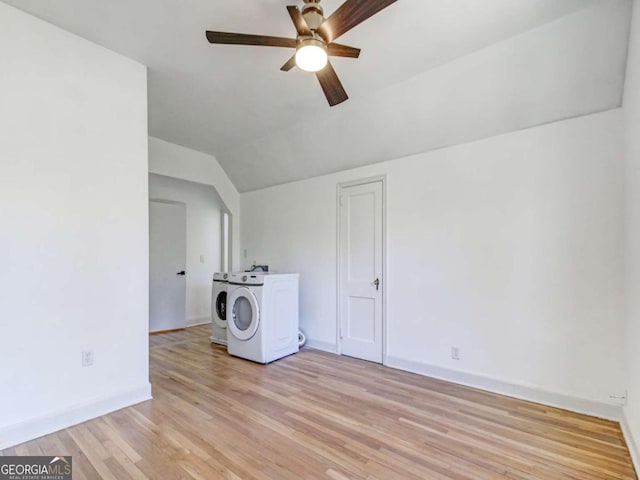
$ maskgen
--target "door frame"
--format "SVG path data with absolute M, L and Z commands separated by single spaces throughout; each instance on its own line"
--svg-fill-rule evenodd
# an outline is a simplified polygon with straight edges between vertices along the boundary
M 388 267 L 387 262 L 387 175 L 383 174 L 366 178 L 344 182 L 337 183 L 336 188 L 336 281 L 337 288 L 336 291 L 336 312 L 337 316 L 336 325 L 336 353 L 343 356 L 343 347 L 341 335 L 341 322 L 342 318 L 341 303 L 341 266 L 342 262 L 341 241 L 343 232 L 341 226 L 341 205 L 340 201 L 343 190 L 350 187 L 360 186 L 378 182 L 382 182 L 382 295 L 382 364 L 387 366 L 387 289 L 388 285 L 387 278 Z

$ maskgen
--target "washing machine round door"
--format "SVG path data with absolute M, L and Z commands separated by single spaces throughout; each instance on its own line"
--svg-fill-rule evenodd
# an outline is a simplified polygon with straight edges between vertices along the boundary
M 228 301 L 228 305 L 227 326 L 230 332 L 239 340 L 248 340 L 252 338 L 258 330 L 260 318 L 258 302 L 251 290 L 245 287 L 240 287 L 232 292 Z
M 213 319 L 215 324 L 219 327 L 224 329 L 227 328 L 227 290 L 220 290 L 217 295 L 212 306 L 214 311 Z

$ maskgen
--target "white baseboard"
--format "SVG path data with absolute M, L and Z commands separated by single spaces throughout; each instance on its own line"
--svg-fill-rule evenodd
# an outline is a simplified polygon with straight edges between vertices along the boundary
M 337 348 L 335 343 L 314 340 L 312 339 L 307 339 L 306 347 L 327 352 L 336 354 Z
M 209 316 L 205 316 L 207 317 L 192 317 L 187 320 L 187 327 L 191 327 L 203 325 L 212 323 L 211 317 Z
M 624 414 L 620 423 L 623 434 L 628 448 L 637 474 L 640 474 L 640 450 L 638 450 L 638 445 L 635 440 L 633 433 L 629 425 L 625 415 Z
M 92 419 L 151 399 L 151 384 L 148 383 L 140 387 L 121 391 L 109 396 L 95 398 L 69 408 L 0 428 L 0 450 L 2 450 L 69 427 Z
M 392 356 L 387 356 L 385 365 L 391 367 L 466 386 L 545 405 L 618 422 L 623 418 L 621 405 L 606 403 L 572 396 L 561 393 L 548 391 L 530 386 L 523 385 L 470 373 L 458 371 Z

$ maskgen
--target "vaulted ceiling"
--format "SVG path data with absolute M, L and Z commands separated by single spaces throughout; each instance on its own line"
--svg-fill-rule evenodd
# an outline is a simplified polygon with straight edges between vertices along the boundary
M 340 43 L 362 48 L 360 60 L 337 58 L 333 62 L 351 100 L 330 109 L 313 75 L 296 69 L 286 74 L 278 69 L 291 54 L 288 49 L 207 44 L 205 29 L 294 37 L 294 30 L 285 8 L 296 0 L 263 0 L 241 1 L 217 0 L 5 0 L 5 2 L 149 66 L 149 129 L 152 136 L 215 155 L 239 191 L 246 191 L 420 152 L 619 106 L 623 89 L 631 0 L 400 0 L 341 38 Z M 322 0 L 327 15 L 337 8 L 343 0 Z

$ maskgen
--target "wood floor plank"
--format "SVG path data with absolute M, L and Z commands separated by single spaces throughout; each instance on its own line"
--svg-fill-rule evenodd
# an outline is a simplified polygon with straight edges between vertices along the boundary
M 1 452 L 0 455 L 73 455 L 75 479 L 160 479 L 294 480 L 301 479 L 368 480 L 398 479 L 417 480 L 609 480 L 638 480 L 618 423 L 510 398 L 353 359 L 308 349 L 267 366 L 259 365 L 229 356 L 223 346 L 209 344 L 209 326 L 201 326 L 150 337 L 150 365 L 154 399 Z

